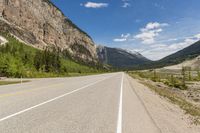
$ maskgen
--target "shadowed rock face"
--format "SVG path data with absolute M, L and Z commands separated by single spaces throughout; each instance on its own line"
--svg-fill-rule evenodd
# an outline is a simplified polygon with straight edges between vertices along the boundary
M 67 18 L 63 14 L 63 13 L 48 0 L 0 0 L 0 31 L 7 31 L 19 38 L 28 44 L 30 44 L 38 48 L 43 49 L 46 47 L 51 46 L 49 47 L 56 46 L 62 50 L 66 49 L 75 57 L 83 60 L 84 61 L 90 61 L 97 62 L 97 56 L 94 43 L 90 37 L 84 32 L 75 25 Z M 74 45 L 77 45 L 76 48 L 74 48 Z M 81 51 L 88 51 L 86 52 L 80 52 Z M 80 47 L 81 50 L 77 49 Z

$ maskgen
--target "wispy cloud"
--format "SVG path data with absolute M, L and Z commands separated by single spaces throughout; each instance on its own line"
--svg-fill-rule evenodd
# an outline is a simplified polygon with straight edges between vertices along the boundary
M 123 8 L 127 8 L 131 6 L 130 1 L 131 0 L 122 0 L 123 4 L 122 6 Z
M 130 50 L 131 49 L 137 51 L 138 51 L 145 56 L 152 60 L 157 60 L 162 58 L 166 56 L 176 52 L 191 45 L 196 42 L 200 40 L 200 34 L 191 35 L 191 36 L 180 37 L 176 38 L 177 37 L 170 38 L 172 37 L 166 37 L 166 35 L 162 36 L 164 34 L 159 34 L 162 32 L 166 30 L 165 27 L 170 25 L 167 23 L 161 23 L 155 22 L 151 22 L 147 24 L 146 25 L 145 27 L 140 29 L 138 34 L 133 35 L 129 33 L 125 34 L 123 34 L 118 38 L 112 40 L 115 42 L 124 42 L 119 44 L 124 46 L 125 43 L 126 45 L 125 47 Z
M 165 8 L 164 6 L 158 3 L 154 3 L 153 5 L 155 5 L 153 6 L 162 10 L 166 9 Z
M 196 35 L 189 37 L 187 37 L 181 41 L 175 43 L 169 44 L 159 44 L 161 43 L 151 45 L 141 52 L 143 55 L 153 60 L 157 60 L 162 58 L 168 55 L 176 52 L 191 45 L 200 40 L 200 34 L 196 34 Z
M 165 27 L 169 25 L 170 24 L 165 23 L 151 22 L 147 24 L 145 28 L 140 29 L 140 33 L 134 36 L 135 39 L 137 39 L 141 40 L 143 44 L 153 44 L 155 42 L 155 38 L 160 35 L 158 34 L 163 31 L 163 27 Z
M 112 40 L 115 42 L 124 42 L 128 40 L 128 38 L 132 35 L 129 33 L 125 34 L 122 34 L 120 38 L 116 38 Z
M 80 5 L 85 7 L 88 8 L 104 8 L 109 6 L 109 4 L 107 3 L 101 3 L 91 2 L 87 2 L 84 4 L 80 4 Z

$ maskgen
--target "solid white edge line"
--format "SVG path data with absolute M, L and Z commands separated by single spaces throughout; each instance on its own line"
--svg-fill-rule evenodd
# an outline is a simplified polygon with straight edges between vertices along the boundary
M 124 78 L 124 74 L 123 72 L 121 82 L 120 95 L 119 105 L 118 118 L 117 125 L 117 129 L 116 133 L 122 133 L 122 106 L 123 102 L 122 104 L 123 100 L 123 86 Z
M 56 97 L 52 99 L 46 101 L 31 107 L 18 112 L 2 118 L 1 117 L 0 122 L 1 122 L 8 119 L 21 114 L 31 110 L 33 109 L 41 106 L 54 101 L 66 96 L 71 94 L 82 90 L 93 85 L 105 80 L 114 76 L 110 76 L 101 80 L 99 80 L 95 82 L 82 87 L 70 92 L 64 94 Z

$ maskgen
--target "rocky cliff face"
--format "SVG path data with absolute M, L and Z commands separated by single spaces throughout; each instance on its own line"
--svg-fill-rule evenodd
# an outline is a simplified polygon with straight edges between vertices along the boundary
M 0 0 L 0 31 L 4 31 L 9 32 L 21 40 L 35 47 L 43 49 L 50 46 L 50 47 L 55 46 L 61 48 L 61 50 L 67 49 L 73 56 L 81 59 L 85 61 L 93 61 L 93 62 L 97 61 L 97 57 L 96 50 L 94 43 L 90 37 L 84 32 L 75 25 L 67 18 L 63 14 L 60 10 L 53 5 L 49 0 Z

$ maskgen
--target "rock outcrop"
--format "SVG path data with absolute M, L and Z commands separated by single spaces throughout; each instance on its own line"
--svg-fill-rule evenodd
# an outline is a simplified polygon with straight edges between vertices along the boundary
M 0 36 L 0 45 L 5 45 L 3 44 L 7 43 L 7 41 L 4 37 Z
M 58 47 L 62 50 L 66 49 L 70 52 L 73 57 L 81 59 L 84 61 L 88 61 L 97 62 L 97 55 L 95 46 L 90 36 L 80 29 L 75 25 L 66 17 L 64 15 L 59 9 L 48 0 L 0 0 L 0 31 L 9 32 L 26 43 L 38 48 L 43 49 L 50 46 L 50 47 L 54 46 Z

